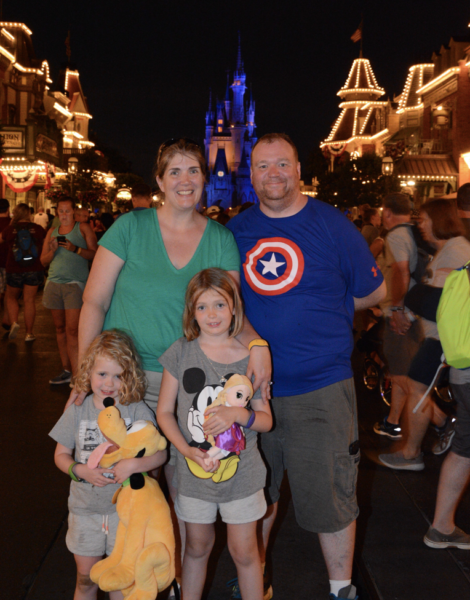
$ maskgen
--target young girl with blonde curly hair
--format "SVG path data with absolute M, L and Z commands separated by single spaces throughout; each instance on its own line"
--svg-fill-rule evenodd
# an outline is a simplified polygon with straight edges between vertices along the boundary
M 89 577 L 92 566 L 113 549 L 118 522 L 116 505 L 111 502 L 116 489 L 134 473 L 149 471 L 158 467 L 166 461 L 166 451 L 159 452 L 154 456 L 122 460 L 109 469 L 98 468 L 90 469 L 87 465 L 88 458 L 94 449 L 105 440 L 97 424 L 98 415 L 104 408 L 103 400 L 108 397 L 112 398 L 127 426 L 138 420 L 147 420 L 155 424 L 154 414 L 142 400 L 146 387 L 146 380 L 131 338 L 117 329 L 101 333 L 90 346 L 80 366 L 75 382 L 75 388 L 88 394 L 81 406 L 72 405 L 67 409 L 49 434 L 57 443 L 54 459 L 57 467 L 72 478 L 69 499 L 69 527 L 66 538 L 67 547 L 74 555 L 77 567 L 77 579 L 74 600 L 96 600 L 98 588 Z M 110 592 L 110 600 L 118 600 L 122 598 L 121 592 Z

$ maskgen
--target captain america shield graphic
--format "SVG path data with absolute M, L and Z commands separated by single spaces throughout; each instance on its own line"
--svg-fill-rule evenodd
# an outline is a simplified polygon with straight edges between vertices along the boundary
M 290 290 L 300 282 L 304 269 L 304 257 L 299 247 L 291 240 L 279 237 L 261 239 L 246 255 L 246 260 L 243 266 L 246 280 L 252 289 L 257 293 L 263 295 L 280 295 Z

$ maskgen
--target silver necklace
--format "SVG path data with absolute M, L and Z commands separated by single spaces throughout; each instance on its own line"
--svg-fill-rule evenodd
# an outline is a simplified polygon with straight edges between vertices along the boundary
M 210 366 L 211 366 L 213 370 L 219 378 L 220 380 L 220 384 L 224 384 L 228 381 L 224 375 L 220 375 L 220 374 L 216 369 L 214 365 L 207 355 L 206 355 L 202 349 L 201 350 L 201 351 L 203 355 L 208 362 Z M 224 372 L 226 372 L 229 363 L 227 363 L 227 364 L 224 368 Z

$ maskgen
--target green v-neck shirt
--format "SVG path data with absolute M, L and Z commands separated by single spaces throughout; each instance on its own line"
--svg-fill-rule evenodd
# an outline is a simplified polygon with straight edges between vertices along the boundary
M 104 324 L 104 329 L 118 328 L 131 334 L 146 370 L 161 372 L 163 368 L 157 359 L 183 334 L 182 321 L 186 288 L 191 278 L 205 268 L 216 267 L 229 271 L 240 271 L 240 258 L 237 246 L 231 232 L 215 221 L 208 219 L 204 233 L 194 255 L 186 266 L 177 270 L 169 259 L 161 234 L 156 210 L 129 212 L 117 220 L 100 240 L 99 244 L 115 254 L 125 262 L 116 282 L 114 293 Z

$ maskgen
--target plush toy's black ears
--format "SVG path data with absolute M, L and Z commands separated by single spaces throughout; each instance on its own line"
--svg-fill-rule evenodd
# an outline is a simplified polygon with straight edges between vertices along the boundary
M 103 402 L 104 406 L 107 408 L 113 406 L 114 406 L 114 399 L 111 397 L 106 397 Z

